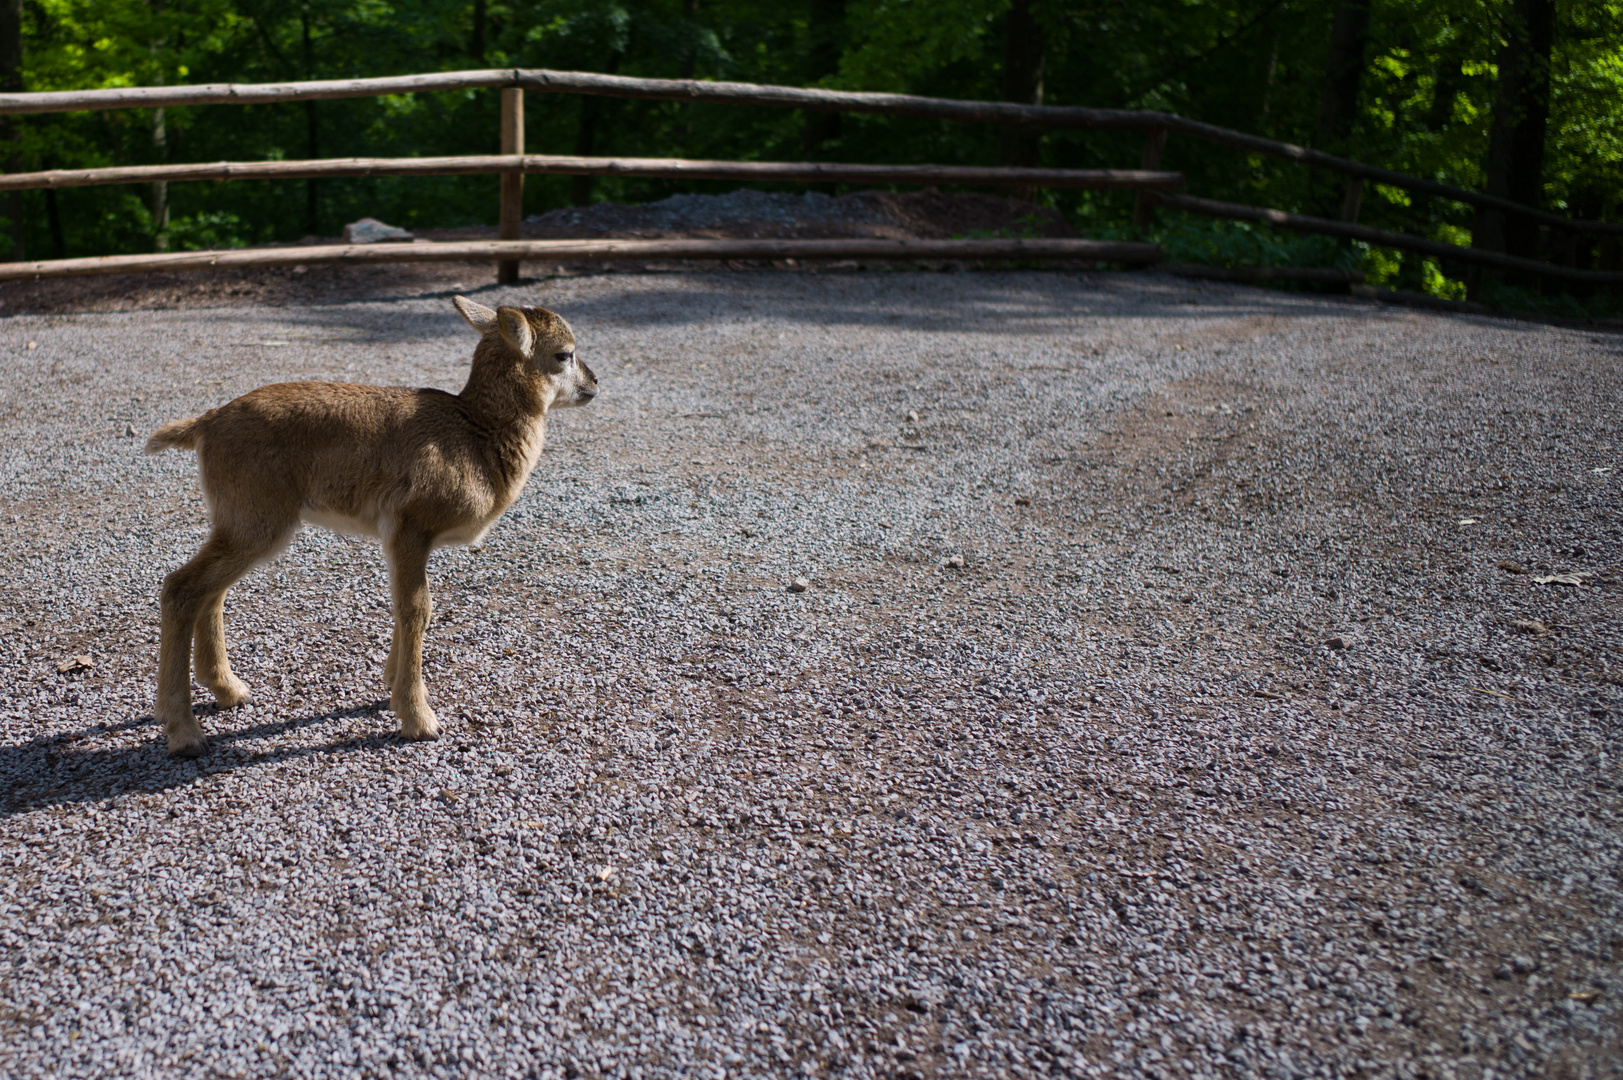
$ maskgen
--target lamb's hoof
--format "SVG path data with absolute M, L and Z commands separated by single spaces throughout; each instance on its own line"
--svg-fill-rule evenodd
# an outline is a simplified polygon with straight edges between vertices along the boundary
M 207 739 L 200 730 L 189 732 L 170 732 L 167 737 L 168 750 L 171 756 L 184 759 L 196 759 L 206 752 L 208 745 Z
M 417 741 L 438 739 L 440 733 L 440 727 L 432 710 L 425 704 L 407 705 L 392 698 L 391 707 L 401 721 L 401 736 L 408 740 Z
M 437 740 L 440 736 L 440 728 L 435 719 L 430 715 L 426 722 L 420 720 L 415 723 L 402 722 L 401 733 L 403 738 L 413 741 L 420 741 Z
M 214 696 L 217 707 L 221 709 L 230 709 L 252 701 L 251 689 L 237 677 L 233 676 L 228 680 L 210 688 Z

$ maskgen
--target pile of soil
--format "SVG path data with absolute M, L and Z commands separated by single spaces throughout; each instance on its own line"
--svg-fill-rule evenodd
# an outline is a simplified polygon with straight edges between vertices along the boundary
M 904 194 L 868 191 L 836 197 L 814 192 L 797 195 L 741 189 L 724 195 L 679 194 L 645 206 L 605 203 L 556 210 L 529 218 L 521 228 L 524 239 L 793 238 L 941 238 L 984 236 L 1075 237 L 1077 231 L 1055 210 L 1016 199 L 988 194 L 945 193 L 933 188 Z M 475 289 L 494 281 L 494 268 L 486 263 L 423 263 L 380 266 L 339 265 L 106 276 L 0 283 L 0 316 L 27 312 L 106 311 L 249 304 L 304 304 Z M 525 263 L 526 277 L 638 271 L 652 268 L 642 263 Z M 496 239 L 496 229 L 487 225 L 419 231 L 420 238 L 441 242 Z M 710 262 L 660 262 L 657 269 L 714 267 Z M 342 237 L 310 237 L 300 244 L 339 244 Z
M 529 218 L 525 225 L 526 238 L 614 237 L 657 238 L 949 238 L 979 233 L 1071 238 L 1078 234 L 1057 211 L 1012 198 L 980 194 L 949 194 L 932 189 L 902 195 L 870 190 L 834 198 L 814 191 L 799 195 L 741 190 L 722 196 L 681 194 L 647 205 L 596 204 L 585 208 L 565 208 Z

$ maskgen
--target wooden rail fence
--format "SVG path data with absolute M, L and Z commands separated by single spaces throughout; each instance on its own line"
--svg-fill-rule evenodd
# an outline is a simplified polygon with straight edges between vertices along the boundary
M 1026 242 L 1018 256 L 992 253 L 1016 250 L 1001 240 L 930 242 L 956 245 L 953 255 L 926 254 L 923 241 L 796 241 L 802 254 L 741 255 L 735 241 L 595 241 L 519 242 L 523 177 L 527 174 L 580 174 L 779 182 L 1004 185 L 1138 190 L 1134 221 L 1146 225 L 1157 205 L 1208 215 L 1257 221 L 1465 262 L 1591 284 L 1623 284 L 1623 272 L 1573 268 L 1356 225 L 1363 185 L 1367 180 L 1524 218 L 1571 234 L 1623 236 L 1623 223 L 1573 220 L 1509 200 L 1158 111 L 1031 105 L 724 82 L 653 79 L 568 71 L 494 69 L 363 79 L 264 84 L 222 84 L 0 94 L 0 115 L 210 104 L 259 104 L 481 88 L 501 89 L 500 155 L 429 158 L 240 162 L 68 170 L 0 175 L 0 190 L 162 181 L 491 173 L 501 176 L 498 244 L 400 245 L 383 255 L 378 248 L 343 245 L 45 261 L 0 265 L 0 280 L 204 266 L 271 266 L 302 262 L 385 262 L 428 259 L 496 259 L 499 281 L 516 281 L 521 258 L 1083 258 L 1122 262 L 1155 262 L 1161 257 L 1156 245 L 1103 245 L 1086 241 Z M 569 157 L 524 154 L 523 112 L 525 91 L 894 115 L 964 122 L 1144 131 L 1145 145 L 1138 170 L 1075 170 L 923 165 L 912 166 Z M 1183 177 L 1159 168 L 1171 132 L 1344 174 L 1348 179 L 1341 222 L 1175 194 Z M 678 244 L 685 255 L 651 254 L 648 243 Z

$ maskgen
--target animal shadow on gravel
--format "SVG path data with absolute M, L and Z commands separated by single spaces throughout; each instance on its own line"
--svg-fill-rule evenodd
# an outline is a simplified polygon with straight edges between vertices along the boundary
M 257 724 L 233 730 L 217 726 L 230 712 L 203 708 L 199 715 L 214 727 L 211 736 L 222 748 L 218 761 L 207 767 L 194 760 L 171 758 L 160 743 L 104 748 L 93 747 L 96 738 L 157 725 L 150 714 L 127 722 L 94 725 L 75 732 L 39 738 L 18 745 L 0 747 L 0 790 L 7 792 L 0 806 L 0 818 L 53 806 L 92 802 L 134 794 L 151 794 L 187 785 L 212 772 L 271 765 L 327 753 L 375 752 L 398 748 L 401 739 L 396 731 L 342 738 L 311 746 L 280 747 L 260 753 L 234 753 L 230 744 L 268 738 L 334 721 L 379 715 L 389 706 L 385 699 L 365 704 Z

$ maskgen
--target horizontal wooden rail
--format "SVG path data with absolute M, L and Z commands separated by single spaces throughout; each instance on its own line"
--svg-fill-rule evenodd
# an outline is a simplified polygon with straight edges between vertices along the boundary
M 1182 185 L 1181 173 L 1137 170 L 1080 170 L 998 167 L 718 161 L 678 159 L 582 157 L 538 155 L 490 155 L 411 158 L 365 158 L 154 165 L 0 174 L 0 190 L 71 187 L 150 182 L 254 180 L 311 177 L 367 177 L 511 173 L 721 179 L 759 182 L 946 184 L 1103 189 L 1176 189 Z
M 1344 222 L 1190 196 L 1159 194 L 1154 196 L 1161 205 L 1214 217 L 1267 223 L 1303 232 L 1341 237 L 1448 259 L 1543 275 L 1566 280 L 1594 284 L 1623 284 L 1623 271 L 1596 271 L 1566 267 L 1477 248 L 1469 248 Z
M 0 94 L 0 115 L 225 103 L 258 104 L 498 87 L 643 99 L 780 107 L 1045 127 L 1172 131 L 1236 149 L 1258 152 L 1376 182 L 1536 220 L 1554 228 L 1588 234 L 1623 235 L 1623 223 L 1571 219 L 1496 196 L 1401 173 L 1319 151 L 1162 112 L 994 102 L 728 82 L 659 79 L 539 69 L 490 69 L 391 77 L 268 84 L 222 84 Z
M 655 79 L 546 69 L 491 69 L 389 77 L 266 84 L 213 84 L 0 94 L 0 115 L 209 104 L 253 104 L 391 95 L 476 88 L 511 88 L 629 98 L 764 106 L 897 115 L 948 120 L 1067 127 L 1139 129 L 1165 126 L 1165 114 L 1143 110 L 1096 109 L 1071 106 L 1045 106 L 716 81 Z
M 1623 235 L 1623 223 L 1591 221 L 1569 218 L 1499 197 L 1401 173 L 1308 148 L 1203 123 L 1173 114 L 1166 114 L 1168 129 L 1231 148 L 1265 153 L 1301 164 L 1338 172 L 1370 181 L 1532 219 L 1552 227 L 1579 233 L 1601 235 Z
M 1164 255 L 1157 244 L 1066 239 L 927 240 L 864 239 L 676 240 L 548 240 L 305 246 L 131 255 L 0 264 L 0 281 L 127 273 L 275 267 L 332 263 L 381 264 L 424 261 L 731 260 L 832 259 L 928 260 L 1035 259 L 1070 259 L 1124 263 L 1157 263 Z

